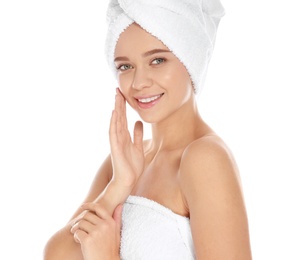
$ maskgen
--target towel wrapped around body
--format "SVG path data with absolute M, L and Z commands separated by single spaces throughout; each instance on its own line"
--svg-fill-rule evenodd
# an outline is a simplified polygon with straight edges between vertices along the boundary
M 194 260 L 195 256 L 192 238 L 189 218 L 176 214 L 169 209 L 156 202 L 143 197 L 135 196 L 129 196 L 123 207 L 120 256 L 122 260 Z

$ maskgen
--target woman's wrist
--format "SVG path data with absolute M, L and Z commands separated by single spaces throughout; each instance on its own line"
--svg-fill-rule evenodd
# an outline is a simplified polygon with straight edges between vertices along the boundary
M 108 184 L 104 190 L 98 197 L 95 201 L 96 203 L 100 203 L 101 204 L 112 214 L 117 206 L 124 203 L 127 198 L 130 194 L 132 190 L 133 186 L 124 186 L 117 182 L 112 179 Z

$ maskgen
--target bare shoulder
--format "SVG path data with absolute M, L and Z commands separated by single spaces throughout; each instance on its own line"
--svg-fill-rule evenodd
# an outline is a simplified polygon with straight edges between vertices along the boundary
M 184 195 L 188 205 L 189 206 L 194 203 L 194 200 L 203 198 L 207 195 L 215 196 L 219 199 L 218 192 L 234 195 L 242 196 L 239 172 L 235 159 L 230 149 L 220 137 L 216 135 L 209 135 L 194 141 L 185 148 L 181 159 L 179 175 L 179 180 L 182 192 Z M 197 190 L 197 194 L 193 192 Z
M 238 169 L 234 157 L 232 153 L 225 143 L 217 136 L 206 136 L 197 140 L 192 143 L 185 149 L 181 159 L 179 175 L 179 182 L 185 205 L 189 213 L 192 233 L 198 259 L 251 259 L 251 255 L 248 228 L 248 223 Z
M 181 159 L 180 170 L 180 177 L 184 179 L 185 178 L 192 178 L 196 176 L 197 178 L 204 177 L 200 175 L 208 175 L 208 177 L 218 175 L 220 176 L 215 177 L 222 177 L 221 175 L 233 175 L 234 178 L 239 178 L 239 173 L 237 165 L 234 157 L 231 151 L 224 141 L 220 137 L 216 135 L 209 135 L 198 139 L 189 144 L 184 151 Z

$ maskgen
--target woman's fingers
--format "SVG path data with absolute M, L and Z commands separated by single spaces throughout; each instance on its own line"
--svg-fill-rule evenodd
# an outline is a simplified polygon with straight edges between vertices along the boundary
M 138 121 L 135 125 L 132 137 L 128 130 L 126 114 L 126 102 L 121 92 L 117 88 L 115 103 L 115 107 L 112 113 L 112 117 L 110 123 L 110 139 L 111 157 L 113 169 L 113 175 L 115 180 L 122 185 L 124 185 L 127 187 L 133 184 L 137 179 L 140 175 L 143 169 L 144 162 L 143 143 L 143 127 L 142 122 Z
M 126 101 L 123 95 L 120 90 L 121 89 L 117 89 L 117 94 L 120 104 L 120 110 L 121 122 L 123 129 L 126 129 L 127 131 L 127 124 L 126 107 Z
M 143 151 L 143 125 L 141 121 L 137 121 L 135 124 L 134 129 L 134 136 L 133 141 L 134 139 L 134 143 L 139 150 L 142 151 Z
M 74 240 L 81 245 L 82 254 L 84 259 L 115 259 L 119 255 L 120 241 L 120 232 L 122 207 L 118 206 L 114 212 L 112 217 L 102 206 L 97 203 L 86 203 L 81 207 L 92 213 L 97 218 L 97 223 L 93 224 L 85 219 L 80 220 L 75 226 L 72 230 Z
M 86 231 L 81 230 L 77 230 L 74 234 L 74 238 L 75 242 L 82 244 L 80 243 L 85 239 L 88 234 L 89 233 L 84 232 Z
M 126 101 L 124 97 L 118 88 L 116 92 L 115 103 L 115 109 L 118 113 L 118 118 L 117 122 L 119 123 L 119 127 L 118 132 L 119 133 L 123 131 L 127 131 L 127 126 L 126 109 Z
M 84 219 L 88 219 L 87 220 L 94 224 L 95 223 L 93 218 L 95 214 L 96 213 L 93 213 L 87 210 L 83 210 L 79 215 L 70 222 L 71 230 L 80 220 Z
M 79 221 L 72 227 L 71 232 L 71 233 L 75 233 L 77 230 L 81 230 L 87 233 L 88 233 L 93 229 L 94 225 L 95 224 L 93 224 L 89 221 L 85 219 L 83 219 Z M 97 222 L 96 223 L 97 225 Z
M 82 205 L 82 207 L 84 210 L 88 210 L 94 213 L 100 218 L 105 220 L 111 218 L 111 216 L 105 208 L 99 204 L 98 203 L 90 202 L 91 203 L 86 203 Z
M 111 217 L 109 213 L 101 206 L 97 203 L 90 202 L 92 203 L 86 203 L 81 206 L 81 207 L 84 211 L 76 218 L 72 225 L 71 232 L 73 233 L 78 229 L 80 224 L 84 221 L 85 221 L 92 224 L 92 225 L 96 225 L 100 219 L 101 219 L 105 220 L 110 218 Z
M 118 205 L 114 211 L 113 216 L 110 215 L 102 206 L 97 203 L 85 203 L 82 207 L 87 213 L 83 217 L 83 218 L 79 220 L 75 223 L 71 229 L 71 233 L 72 233 L 75 241 L 80 244 L 87 243 L 88 239 L 92 241 L 101 241 L 105 235 L 110 237 L 110 240 L 115 237 L 117 239 L 115 243 L 119 245 L 120 241 L 120 235 L 122 216 L 122 205 Z
M 82 219 L 76 222 L 71 229 L 71 232 L 73 235 L 75 242 L 79 243 L 83 243 L 82 242 L 94 228 L 97 224 L 98 226 L 98 218 L 94 213 L 94 216 L 95 220 L 91 219 L 90 221 L 87 217 L 87 219 Z M 93 215 L 92 212 L 91 215 Z
M 123 207 L 122 204 L 119 204 L 115 209 L 113 213 L 113 218 L 116 223 L 117 227 L 117 231 L 120 232 L 122 223 L 122 211 Z
M 86 203 L 81 206 L 84 210 L 85 214 L 80 214 L 80 218 L 75 221 L 75 222 L 71 229 L 71 233 L 74 234 L 74 240 L 79 243 L 81 243 L 86 237 L 89 233 L 97 229 L 95 228 L 97 227 L 101 228 L 103 224 L 104 226 L 105 221 L 109 221 L 109 222 L 113 221 L 113 220 L 110 214 L 101 206 L 97 203 Z
M 111 147 L 115 144 L 116 144 L 118 139 L 116 138 L 118 138 L 117 131 L 117 120 L 118 114 L 116 110 L 113 110 L 112 112 L 112 116 L 111 116 L 109 132 L 110 140 Z
M 110 129 L 109 131 L 110 135 L 110 139 L 111 145 L 115 145 L 120 144 L 120 142 L 128 141 L 130 136 L 128 130 L 127 124 L 126 109 L 126 103 L 125 99 L 119 89 L 116 90 L 115 103 L 115 107 L 112 113 L 112 115 L 110 123 Z

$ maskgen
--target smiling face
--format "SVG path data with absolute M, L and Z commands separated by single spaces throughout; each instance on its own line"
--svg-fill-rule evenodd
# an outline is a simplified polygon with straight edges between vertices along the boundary
M 156 123 L 183 109 L 183 106 L 192 105 L 193 101 L 194 91 L 190 77 L 185 67 L 180 61 L 160 40 L 148 33 L 136 24 L 132 24 L 121 34 L 116 46 L 115 53 L 115 65 L 118 71 L 118 79 L 121 91 L 132 108 L 136 110 L 144 121 L 151 123 Z

